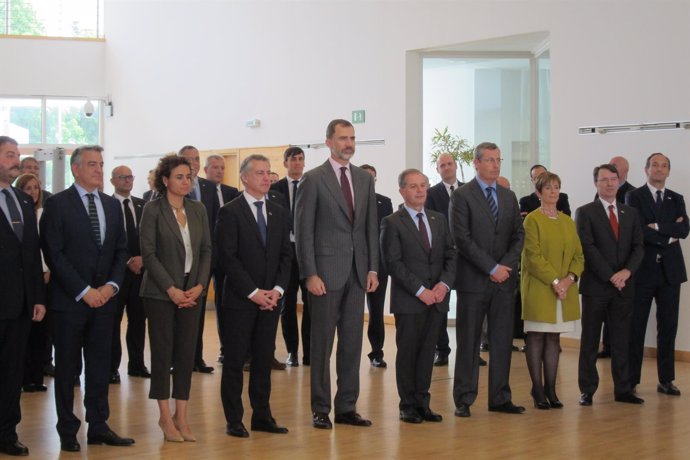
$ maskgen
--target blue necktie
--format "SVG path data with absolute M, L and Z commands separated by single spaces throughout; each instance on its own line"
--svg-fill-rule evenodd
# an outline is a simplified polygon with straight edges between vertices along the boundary
M 492 193 L 494 189 L 493 187 L 487 187 L 486 190 L 486 194 L 487 194 L 486 198 L 495 222 L 497 222 L 498 218 L 498 211 L 497 204 L 494 198 Z
M 23 236 L 23 222 L 19 211 L 13 198 L 10 193 L 8 189 L 3 189 L 2 192 L 5 195 L 7 207 L 9 212 L 11 221 L 10 223 L 12 227 L 15 234 L 21 243 Z
M 263 245 L 266 246 L 267 232 L 267 228 L 266 221 L 263 214 L 262 209 L 264 203 L 261 201 L 257 201 L 253 203 L 257 208 L 257 221 L 259 233 L 260 234 Z

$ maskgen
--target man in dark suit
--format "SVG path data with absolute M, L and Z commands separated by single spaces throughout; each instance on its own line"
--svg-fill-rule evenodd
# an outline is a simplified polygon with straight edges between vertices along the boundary
M 147 182 L 149 187 L 148 191 L 144 192 L 143 196 L 143 200 L 146 202 L 151 201 L 159 197 L 159 193 L 155 189 L 155 170 L 149 170 L 147 176 Z
M 457 164 L 452 155 L 448 154 L 441 154 L 438 158 L 436 164 L 436 169 L 441 177 L 442 181 L 432 187 L 428 190 L 425 208 L 441 213 L 448 221 L 449 211 L 450 197 L 455 190 L 464 184 L 457 180 Z M 447 328 L 448 314 L 446 312 L 440 326 L 434 364 L 436 366 L 443 366 L 448 365 L 448 357 L 451 351 L 449 344 L 449 338 Z M 453 283 L 453 289 L 457 283 Z
M 640 265 L 644 253 L 643 238 L 637 211 L 617 201 L 616 193 L 619 188 L 619 180 L 617 168 L 609 163 L 594 168 L 594 182 L 599 196 L 592 202 L 577 209 L 576 214 L 577 228 L 585 258 L 585 270 L 582 275 L 579 288 L 582 295 L 582 330 L 580 347 L 578 380 L 581 393 L 580 405 L 591 406 L 593 395 L 598 388 L 599 376 L 596 367 L 597 353 L 602 322 L 606 319 L 611 339 L 611 368 L 614 384 L 615 401 L 637 404 L 644 402 L 632 393 L 628 363 L 630 323 L 634 292 L 633 275 Z
M 474 149 L 474 164 L 477 175 L 474 179 L 454 192 L 451 198 L 451 226 L 458 253 L 458 261 L 456 277 L 458 281 L 458 298 L 457 302 L 458 324 L 456 328 L 458 355 L 456 359 L 453 394 L 456 407 L 455 416 L 470 417 L 470 407 L 477 398 L 479 373 L 479 351 L 482 323 L 485 316 L 488 320 L 488 333 L 491 340 L 491 358 L 489 362 L 489 411 L 517 414 L 524 412 L 524 407 L 512 404 L 509 382 L 510 365 L 511 361 L 514 311 L 513 306 L 517 275 L 517 266 L 524 240 L 524 232 L 517 201 L 513 192 L 495 184 L 500 172 L 501 157 L 498 145 L 491 143 L 480 143 Z
M 51 271 L 50 291 L 53 341 L 55 348 L 55 395 L 58 420 L 57 427 L 63 451 L 80 451 L 80 446 L 76 438 L 81 422 L 73 412 L 74 394 L 74 376 L 78 373 L 83 349 L 86 376 L 84 405 L 88 424 L 88 443 L 124 446 L 133 444 L 135 440 L 120 437 L 109 428 L 108 386 L 110 371 L 113 325 L 117 302 L 114 297 L 122 285 L 128 256 L 122 211 L 117 200 L 98 191 L 103 182 L 103 168 L 102 147 L 93 145 L 76 148 L 70 159 L 71 170 L 75 180 L 75 185 L 48 198 L 40 224 L 42 245 L 46 261 Z
M 285 207 L 264 198 L 270 187 L 270 162 L 263 155 L 251 155 L 244 159 L 240 167 L 240 176 L 245 188 L 243 195 L 220 209 L 216 231 L 217 258 L 226 274 L 222 309 L 226 317 L 223 334 L 228 351 L 224 358 L 221 386 L 221 394 L 229 436 L 248 437 L 248 433 L 242 422 L 244 412 L 242 403 L 243 367 L 247 353 L 252 352 L 249 383 L 249 395 L 253 411 L 251 425 L 251 430 L 275 433 L 287 433 L 288 429 L 278 425 L 272 415 L 269 402 L 271 389 L 270 375 L 275 346 L 280 301 L 290 277 L 292 253 L 289 238 L 289 213 Z
M 647 184 L 626 194 L 626 203 L 638 210 L 644 237 L 644 257 L 640 268 L 635 277 L 635 297 L 633 310 L 630 349 L 630 361 L 631 383 L 633 387 L 640 383 L 645 334 L 652 301 L 655 300 L 657 311 L 657 346 L 658 392 L 676 396 L 680 395 L 680 390 L 674 385 L 675 373 L 675 341 L 678 324 L 680 292 L 681 284 L 688 280 L 682 251 L 679 240 L 687 237 L 690 230 L 683 196 L 664 187 L 671 168 L 670 160 L 663 153 L 654 153 L 647 158 L 645 169 Z
M 378 368 L 386 368 L 387 364 L 384 358 L 383 347 L 385 339 L 384 309 L 385 303 L 385 297 L 388 284 L 388 273 L 383 262 L 383 253 L 379 250 L 379 270 L 378 275 L 379 285 L 375 291 L 366 294 L 368 311 L 369 311 L 367 333 L 372 350 L 368 355 L 371 365 Z M 380 235 L 382 219 L 393 213 L 393 211 L 391 199 L 376 192 L 377 215 L 379 234 Z M 371 174 L 376 183 L 377 173 L 375 168 L 367 164 L 359 166 Z
M 419 423 L 423 421 L 440 422 L 443 417 L 430 409 L 430 387 L 433 365 L 435 342 L 434 334 L 448 309 L 450 287 L 454 281 L 455 275 L 456 255 L 448 225 L 442 214 L 424 208 L 429 183 L 427 177 L 417 170 L 409 169 L 401 173 L 398 180 L 400 192 L 404 200 L 404 207 L 383 220 L 381 234 L 381 246 L 386 264 L 392 279 L 391 300 L 391 311 L 395 316 L 397 353 L 396 358 L 396 379 L 400 401 L 400 420 L 409 423 Z
M 207 157 L 205 162 L 204 171 L 207 179 L 199 178 L 202 202 L 206 208 L 209 221 L 209 228 L 213 239 L 219 209 L 240 195 L 238 189 L 222 183 L 225 175 L 225 160 L 222 156 L 213 154 Z M 223 363 L 224 343 L 222 335 L 224 316 L 221 308 L 223 285 L 225 276 L 221 264 L 215 259 L 212 266 L 217 323 L 217 327 L 220 343 L 220 351 L 219 362 Z M 204 316 L 202 313 L 195 363 L 201 365 L 205 365 L 202 358 L 203 344 L 202 340 Z M 205 303 L 202 310 L 205 311 Z
M 127 241 L 128 258 L 123 283 L 117 297 L 117 309 L 114 322 L 112 356 L 110 383 L 120 383 L 119 367 L 121 362 L 122 350 L 120 335 L 121 323 L 125 308 L 127 312 L 127 322 L 126 341 L 129 359 L 128 366 L 128 375 L 136 377 L 150 378 L 151 375 L 144 362 L 144 352 L 146 329 L 146 317 L 139 293 L 143 274 L 143 265 L 139 243 L 139 226 L 145 201 L 131 195 L 134 177 L 130 168 L 124 165 L 113 168 L 110 181 L 116 191 L 112 196 L 119 201 L 123 216 L 124 228 Z
M 520 212 L 523 217 L 540 207 L 540 201 L 535 192 L 530 193 L 532 194 L 520 198 L 519 203 Z M 569 216 L 571 215 L 571 210 L 569 205 L 568 196 L 564 193 L 560 193 L 559 198 L 556 205 L 558 210 Z M 530 179 L 533 185 L 535 184 L 538 176 L 548 170 L 544 165 L 536 164 L 530 168 Z
M 296 248 L 301 276 L 306 280 L 312 316 L 311 369 L 311 402 L 313 427 L 323 429 L 333 428 L 329 416 L 331 408 L 330 361 L 336 329 L 339 333 L 336 360 L 338 390 L 334 400 L 335 422 L 358 426 L 370 426 L 371 422 L 361 417 L 355 410 L 359 392 L 359 374 L 362 340 L 364 293 L 375 291 L 378 285 L 379 253 L 374 179 L 367 172 L 349 163 L 355 151 L 355 135 L 353 125 L 346 120 L 337 119 L 330 122 L 327 128 L 326 139 L 331 155 L 325 163 L 304 174 L 296 202 L 295 221 Z
M 280 315 L 283 336 L 288 354 L 286 364 L 293 367 L 299 366 L 299 332 L 297 316 L 297 294 L 300 289 L 303 305 L 301 331 L 303 358 L 303 364 L 310 365 L 310 346 L 311 320 L 308 305 L 308 297 L 305 282 L 301 279 L 295 251 L 294 218 L 294 209 L 297 193 L 303 174 L 305 162 L 304 151 L 299 147 L 288 147 L 284 153 L 284 165 L 287 170 L 287 176 L 271 185 L 271 191 L 279 192 L 282 199 L 282 205 L 289 212 L 290 220 L 290 240 L 293 252 L 293 258 L 290 279 L 284 298 Z
M 45 314 L 43 281 L 38 234 L 33 202 L 30 196 L 10 186 L 19 174 L 19 150 L 16 140 L 6 136 L 0 136 L 0 248 L 0 265 L 2 272 L 0 279 L 0 291 L 2 295 L 0 302 L 0 368 L 2 372 L 0 379 L 0 452 L 14 456 L 26 456 L 30 450 L 18 440 L 16 428 L 21 419 L 20 399 L 26 347 L 32 320 L 41 321 Z
M 42 185 L 44 179 L 41 179 L 39 162 L 36 158 L 32 157 L 26 157 L 20 161 L 20 174 L 32 174 L 38 178 Z M 44 205 L 46 199 L 52 195 L 52 193 L 45 189 L 42 189 L 41 193 L 42 201 L 42 205 Z

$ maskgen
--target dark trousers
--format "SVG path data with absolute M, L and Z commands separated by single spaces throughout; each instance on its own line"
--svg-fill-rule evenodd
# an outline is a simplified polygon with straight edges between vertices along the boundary
M 149 340 L 151 351 L 151 382 L 149 394 L 149 399 L 166 400 L 171 397 L 170 383 L 171 377 L 170 369 L 173 368 L 172 377 L 172 398 L 182 400 L 188 400 L 190 391 L 195 348 L 199 326 L 199 320 L 201 309 L 198 305 L 190 308 L 178 308 L 173 302 L 147 298 L 143 298 L 144 307 L 149 323 Z
M 144 350 L 146 330 L 146 318 L 141 297 L 139 295 L 142 277 L 133 273 L 127 269 L 122 287 L 117 296 L 118 308 L 115 317 L 112 340 L 111 375 L 119 369 L 121 363 L 122 351 L 120 332 L 122 318 L 126 308 L 127 316 L 127 322 L 126 341 L 129 359 L 128 372 L 142 371 L 145 367 L 144 356 Z
M 478 390 L 479 370 L 479 351 L 482 322 L 486 315 L 488 322 L 488 333 L 491 341 L 490 346 L 491 358 L 489 362 L 488 400 L 490 406 L 497 406 L 511 401 L 511 390 L 509 384 L 510 365 L 512 356 L 513 314 L 514 291 L 505 291 L 492 283 L 484 293 L 458 293 L 456 334 L 458 347 L 454 375 L 453 395 L 456 406 L 463 404 L 471 405 L 476 399 Z
M 328 290 L 326 295 L 318 296 L 308 294 L 312 316 L 311 343 L 311 408 L 313 412 L 329 413 L 331 409 L 331 391 L 330 362 L 336 329 L 338 333 L 336 357 L 337 389 L 334 401 L 335 414 L 347 413 L 356 410 L 356 404 L 359 394 L 359 374 L 362 344 L 364 303 L 365 292 L 360 284 L 353 266 L 348 280 L 340 290 Z
M 51 323 L 55 350 L 55 376 L 54 381 L 56 406 L 58 418 L 57 427 L 58 434 L 62 437 L 71 437 L 77 435 L 81 422 L 73 412 L 74 398 L 74 376 L 79 375 L 83 349 L 85 377 L 85 387 L 84 404 L 89 437 L 99 435 L 109 430 L 106 422 L 109 416 L 108 394 L 111 356 L 111 345 L 114 316 L 114 312 L 101 309 L 92 309 L 85 306 L 80 312 L 51 311 L 52 319 Z
M 437 334 L 436 352 L 439 356 L 443 356 L 447 357 L 450 353 L 451 349 L 449 345 L 449 337 L 447 329 L 448 325 L 448 313 L 446 312 L 443 317 L 438 329 Z
M 199 318 L 195 352 L 194 357 L 194 365 L 200 365 L 204 362 L 203 355 L 203 338 L 205 319 L 207 296 L 203 295 L 198 298 L 198 307 L 194 307 L 200 309 L 200 314 Z
M 650 279 L 636 279 L 635 294 L 632 319 L 630 347 L 630 385 L 638 385 L 641 380 L 641 372 L 644 350 L 644 342 L 652 300 L 656 301 L 657 339 L 657 366 L 659 382 L 672 382 L 675 378 L 675 341 L 677 332 L 679 312 L 680 284 L 670 285 L 666 281 L 660 264 L 657 270 L 657 276 Z
M 604 321 L 609 325 L 611 350 L 611 368 L 614 385 L 614 394 L 619 395 L 630 392 L 628 355 L 630 339 L 630 323 L 632 316 L 632 297 L 625 298 L 612 290 L 609 294 L 600 296 L 582 295 L 582 328 L 578 378 L 580 392 L 594 394 L 598 388 L 599 377 L 596 365 L 601 326 Z
M 429 409 L 430 395 L 429 390 L 431 382 L 434 358 L 435 336 L 433 332 L 437 331 L 444 315 L 433 306 L 421 313 L 415 314 L 395 314 L 397 356 L 396 354 L 396 381 L 400 400 L 399 409 Z
M 24 364 L 24 356 L 31 320 L 25 312 L 17 319 L 0 319 L 0 368 L 2 372 L 0 379 L 0 442 L 12 443 L 17 441 L 16 427 L 21 419 L 20 399 Z
M 24 362 L 23 386 L 31 384 L 40 385 L 44 382 L 43 374 L 45 351 L 49 342 L 49 331 L 47 314 L 41 322 L 31 322 Z
M 225 274 L 222 269 L 216 267 L 213 271 L 214 293 L 214 300 L 216 311 L 216 317 L 217 329 L 220 346 L 220 355 L 223 356 L 225 351 L 224 348 L 224 330 L 225 316 L 226 312 L 222 307 L 222 294 L 225 278 Z
M 241 422 L 244 412 L 242 401 L 243 381 L 243 366 L 247 355 L 251 354 L 252 358 L 249 379 L 249 397 L 253 412 L 251 420 L 269 420 L 272 416 L 269 402 L 271 390 L 271 366 L 275 349 L 275 344 L 279 314 L 277 310 L 273 311 L 262 311 L 257 308 L 226 309 L 225 335 L 228 352 L 224 358 L 221 383 L 221 395 L 225 416 L 228 423 Z
M 297 292 L 301 289 L 303 304 L 301 331 L 303 358 L 310 361 L 310 349 L 311 319 L 308 304 L 308 296 L 305 282 L 299 279 L 299 272 L 294 244 L 292 244 L 293 252 L 293 259 L 289 284 L 285 293 L 283 305 L 280 316 L 282 331 L 287 351 L 297 357 L 299 346 L 299 332 L 297 314 Z
M 384 354 L 383 348 L 385 337 L 384 311 L 385 299 L 388 282 L 388 274 L 379 271 L 379 284 L 377 288 L 374 292 L 366 294 L 367 304 L 369 314 L 368 319 L 367 335 L 371 346 L 371 351 L 368 355 L 370 360 L 377 359 L 383 359 Z M 431 331 L 432 337 L 435 329 Z

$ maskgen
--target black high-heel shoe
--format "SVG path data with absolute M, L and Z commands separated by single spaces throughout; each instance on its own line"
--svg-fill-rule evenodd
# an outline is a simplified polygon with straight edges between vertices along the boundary
M 551 408 L 558 409 L 560 409 L 564 407 L 563 403 L 559 401 L 557 395 L 556 397 L 555 392 L 552 396 L 546 395 L 546 399 Z
M 531 394 L 533 398 L 534 402 L 534 407 L 540 410 L 547 410 L 551 407 L 549 403 L 545 398 L 539 401 L 532 390 Z

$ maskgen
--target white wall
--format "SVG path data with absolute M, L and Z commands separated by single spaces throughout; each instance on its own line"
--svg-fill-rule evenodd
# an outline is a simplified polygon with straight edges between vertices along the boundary
M 413 152 L 406 152 L 406 100 L 412 97 L 406 86 L 406 51 L 545 30 L 550 33 L 552 78 L 552 169 L 561 175 L 574 207 L 590 200 L 594 191 L 589 180 L 592 167 L 620 153 L 632 161 L 631 183 L 641 185 L 643 160 L 651 151 L 666 151 L 674 163 L 669 186 L 690 197 L 690 158 L 685 157 L 690 143 L 690 131 L 617 135 L 577 136 L 579 125 L 690 119 L 690 62 L 686 58 L 690 34 L 690 5 L 688 1 L 507 1 L 313 2 L 273 1 L 196 2 L 107 0 L 103 94 L 112 93 L 116 115 L 105 123 L 105 141 L 109 156 L 168 152 L 190 142 L 202 148 L 270 145 L 322 141 L 326 123 L 334 117 L 349 118 L 352 110 L 367 109 L 367 124 L 356 126 L 359 139 L 385 138 L 386 146 L 358 148 L 356 162 L 374 164 L 379 170 L 378 190 L 398 200 L 395 177 Z M 690 332 L 681 326 L 689 321 L 690 287 L 683 288 L 678 348 L 690 351 Z M 1 93 L 17 88 L 33 94 L 44 84 L 42 79 L 18 82 L 4 74 L 0 78 Z M 98 66 L 103 62 L 88 49 L 64 60 L 63 68 Z M 155 160 L 128 161 L 138 170 L 138 190 L 144 190 L 144 174 Z M 245 119 L 260 118 L 263 126 L 255 131 L 244 127 Z M 308 157 L 308 167 L 320 163 L 326 155 L 322 152 Z M 96 86 L 81 94 L 100 89 L 97 81 L 89 78 L 83 84 Z M 35 66 L 50 58 L 31 54 Z M 0 39 L 0 52 L 14 48 Z M 648 333 L 648 344 L 653 344 L 655 334 Z M 23 52 L 15 52 L 14 58 L 24 60 Z

